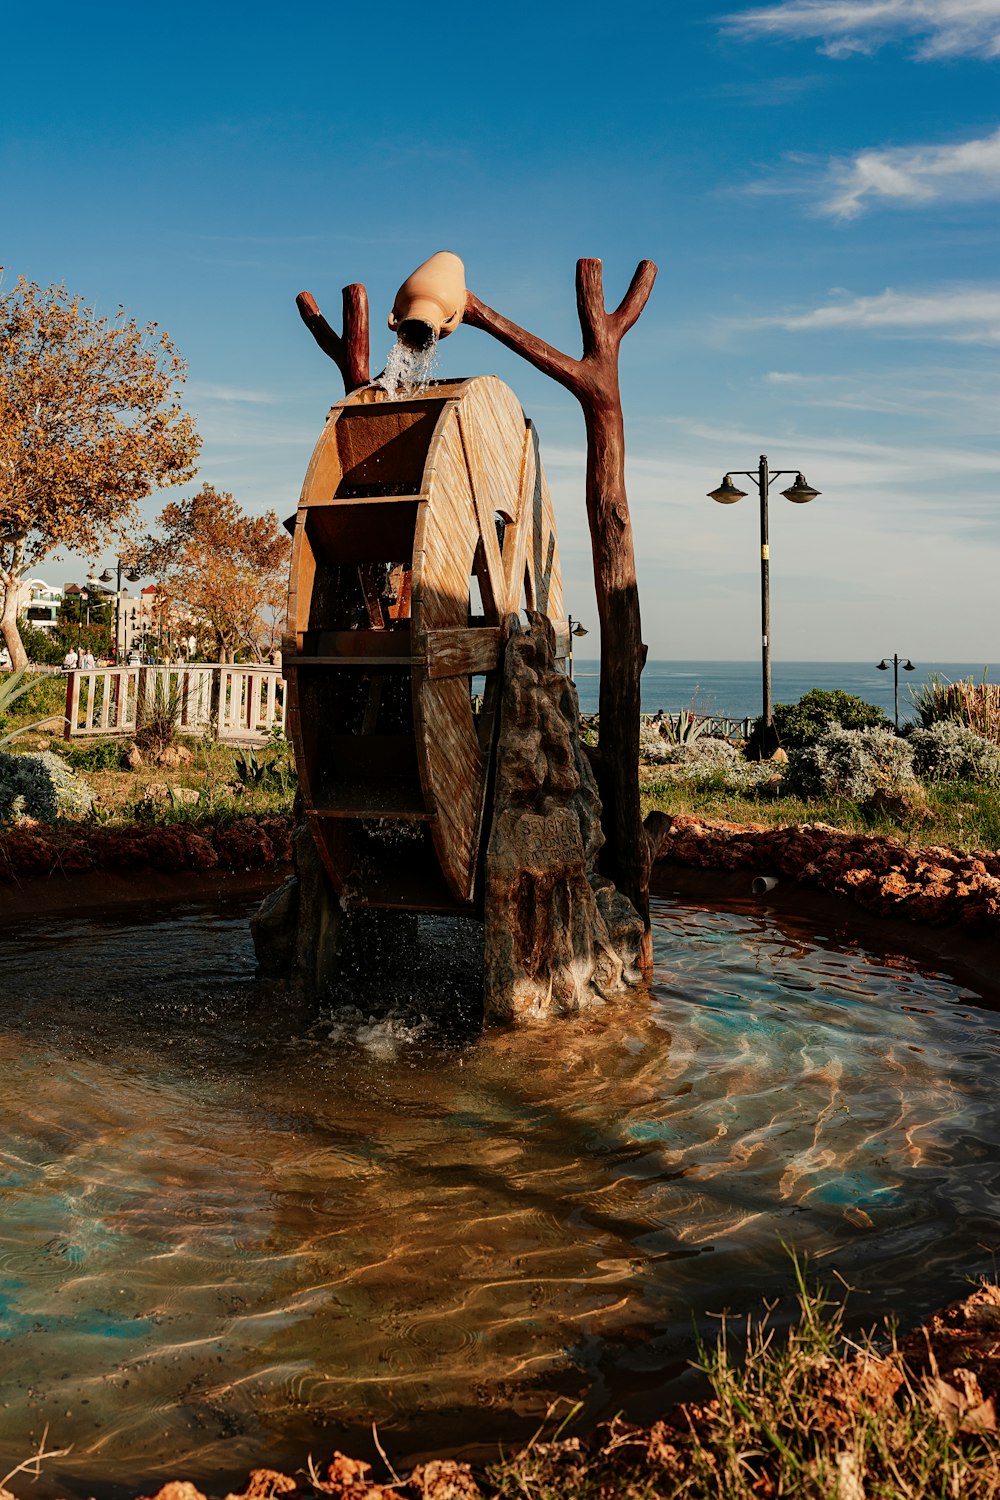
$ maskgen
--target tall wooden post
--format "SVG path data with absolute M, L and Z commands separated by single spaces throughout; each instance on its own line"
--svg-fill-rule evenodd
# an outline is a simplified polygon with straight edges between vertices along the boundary
M 600 732 L 595 768 L 604 810 L 602 824 L 607 842 L 602 855 L 602 869 L 642 916 L 646 934 L 642 955 L 645 968 L 652 964 L 648 897 L 650 850 L 642 825 L 638 778 L 640 677 L 647 652 L 642 640 L 632 532 L 624 476 L 624 428 L 618 376 L 619 343 L 642 313 L 658 271 L 651 261 L 641 261 L 618 308 L 610 314 L 605 309 L 600 259 L 580 259 L 577 264 L 577 304 L 583 339 L 583 353 L 579 360 L 566 355 L 482 303 L 470 291 L 463 321 L 487 332 L 571 391 L 583 407 L 587 436 L 586 504 L 591 537 L 597 602 L 601 629 Z

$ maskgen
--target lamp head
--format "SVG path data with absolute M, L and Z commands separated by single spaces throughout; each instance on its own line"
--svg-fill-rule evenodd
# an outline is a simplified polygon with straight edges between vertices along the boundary
M 578 622 L 573 625 L 572 633 L 574 637 L 581 637 L 585 636 L 590 632 Z
M 742 491 L 734 484 L 731 475 L 726 473 L 720 486 L 715 490 L 708 493 L 708 497 L 721 504 L 728 504 L 735 503 L 746 496 L 746 492 Z
M 98 575 L 98 581 L 105 583 L 109 583 L 113 580 L 114 574 L 106 567 L 102 574 Z
M 803 474 L 801 472 L 796 475 L 793 485 L 781 492 L 783 496 L 794 503 L 807 503 L 821 493 L 808 484 Z
M 913 663 L 908 658 L 907 661 L 903 664 L 904 670 L 911 671 L 915 670 Z
M 884 658 L 877 665 L 877 670 L 888 670 L 888 664 Z

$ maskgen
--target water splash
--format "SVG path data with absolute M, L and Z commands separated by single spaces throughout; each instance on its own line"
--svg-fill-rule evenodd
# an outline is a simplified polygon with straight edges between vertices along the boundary
M 426 349 L 416 350 L 398 339 L 390 352 L 384 372 L 372 384 L 385 390 L 390 399 L 395 400 L 403 396 L 422 394 L 432 381 L 438 358 L 439 342 L 436 335 Z

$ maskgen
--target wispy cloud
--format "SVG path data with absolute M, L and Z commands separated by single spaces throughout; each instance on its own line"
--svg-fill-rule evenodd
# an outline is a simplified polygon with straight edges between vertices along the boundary
M 932 430 L 943 436 L 978 439 L 984 433 L 993 434 L 1000 397 L 1000 372 L 992 368 L 995 358 L 987 354 L 986 361 L 976 360 L 969 366 L 932 366 L 921 362 L 920 368 L 908 368 L 888 379 L 884 371 L 808 373 L 776 369 L 766 373 L 762 379 L 783 412 L 792 407 L 882 414 L 905 419 L 925 431 Z
M 887 41 L 905 37 L 917 40 L 916 57 L 925 60 L 966 55 L 992 58 L 1000 56 L 1000 0 L 785 0 L 780 3 L 725 16 L 725 24 L 740 35 L 819 39 L 820 50 L 834 57 L 871 52 Z
M 935 337 L 958 342 L 993 344 L 1000 343 L 1000 288 L 996 284 L 985 286 L 966 286 L 923 294 L 901 293 L 889 289 L 877 295 L 836 301 L 802 312 L 777 314 L 752 320 L 743 326 L 772 326 L 794 331 L 818 331 L 852 329 L 883 331 L 903 336 Z
M 225 384 L 198 382 L 189 382 L 187 389 L 192 397 L 200 401 L 215 401 L 232 404 L 267 405 L 275 405 L 276 398 L 268 392 L 237 387 Z
M 849 160 L 832 164 L 829 170 L 827 191 L 819 205 L 821 212 L 844 219 L 854 218 L 876 201 L 922 205 L 934 200 L 965 201 L 996 197 L 1000 188 L 1000 127 L 990 136 L 953 144 L 864 150 Z

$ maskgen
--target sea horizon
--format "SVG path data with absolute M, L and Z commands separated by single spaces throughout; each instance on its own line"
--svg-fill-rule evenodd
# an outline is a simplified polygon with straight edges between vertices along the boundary
M 759 716 L 762 705 L 762 672 L 760 660 L 649 659 L 642 675 L 642 712 L 677 712 L 682 708 L 706 715 L 717 714 L 739 719 Z M 881 708 L 891 720 L 894 713 L 894 673 L 890 657 L 887 670 L 879 670 L 874 661 L 772 661 L 772 703 L 794 703 L 813 688 L 845 691 Z M 989 662 L 916 662 L 912 672 L 899 665 L 899 716 L 901 725 L 916 718 L 913 695 L 935 678 L 950 680 L 992 678 Z M 574 656 L 574 674 L 583 713 L 597 712 L 599 690 L 599 660 Z

